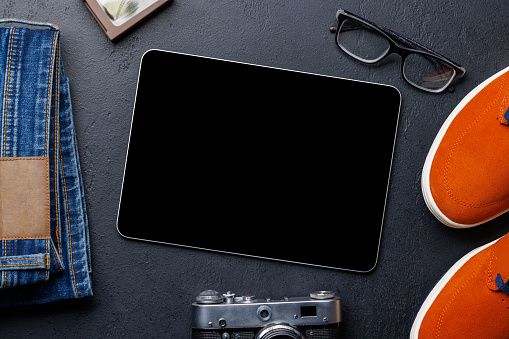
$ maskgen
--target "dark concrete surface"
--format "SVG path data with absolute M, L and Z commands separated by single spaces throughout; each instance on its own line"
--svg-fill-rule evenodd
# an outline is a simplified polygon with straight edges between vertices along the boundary
M 467 230 L 454 230 L 441 225 L 426 208 L 420 189 L 421 169 L 430 146 L 441 125 L 458 102 L 480 82 L 509 64 L 509 21 L 507 1 L 401 0 L 384 1 L 352 0 L 335 1 L 203 0 L 177 0 L 115 43 L 110 42 L 81 1 L 3 0 L 0 4 L 0 16 L 54 22 L 61 27 L 61 46 L 66 72 L 70 79 L 73 108 L 86 194 L 91 236 L 94 297 L 82 300 L 0 310 L 0 337 L 5 338 L 52 337 L 190 338 L 191 304 L 196 294 L 205 289 L 276 297 L 304 295 L 319 288 L 337 290 L 343 301 L 345 334 L 346 338 L 408 338 L 413 319 L 429 291 L 453 263 L 469 251 L 509 232 L 509 215 L 502 216 L 482 226 Z M 162 49 L 389 84 L 401 90 L 403 100 L 379 262 L 373 273 L 361 274 L 208 252 L 123 239 L 116 231 L 116 218 L 140 58 L 145 51 L 153 48 Z M 335 23 L 335 12 L 340 6 L 417 40 L 465 66 L 468 74 L 453 93 L 427 94 L 410 87 L 401 78 L 397 56 L 377 66 L 361 65 L 338 50 L 327 28 Z M 164 180 L 164 162 L 157 159 L 146 159 L 159 176 L 147 180 Z M 344 213 L 342 223 L 362 228 L 362 216 Z M 184 103 L 169 94 L 168 105 L 179 111 Z M 331 87 L 326 100 L 338 100 L 339 96 Z M 363 118 L 353 132 L 363 133 Z M 255 238 L 262 242 L 265 235 L 261 232 Z M 202 84 L 197 84 L 194 95 L 198 95 Z M 160 80 L 171 85 L 171 79 Z

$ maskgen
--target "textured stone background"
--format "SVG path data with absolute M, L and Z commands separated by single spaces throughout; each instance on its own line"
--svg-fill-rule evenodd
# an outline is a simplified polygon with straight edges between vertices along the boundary
M 509 232 L 509 214 L 480 227 L 462 231 L 445 228 L 427 211 L 420 189 L 421 168 L 428 150 L 441 125 L 458 102 L 480 82 L 509 64 L 509 19 L 506 1 L 402 0 L 371 1 L 367 0 L 320 1 L 218 0 L 177 0 L 114 44 L 110 42 L 81 1 L 3 0 L 0 5 L 0 16 L 52 22 L 61 27 L 61 45 L 66 72 L 69 77 L 90 222 L 95 297 L 84 300 L 0 310 L 1 338 L 28 337 L 65 337 L 190 338 L 191 304 L 196 294 L 206 288 L 273 297 L 305 295 L 315 289 L 335 289 L 343 299 L 345 332 L 348 338 L 407 338 L 414 317 L 429 291 L 453 263 L 470 250 Z M 403 101 L 378 268 L 368 274 L 352 273 L 133 241 L 122 238 L 116 231 L 116 217 L 140 58 L 150 48 L 162 49 L 389 84 L 401 90 Z M 359 64 L 338 50 L 327 27 L 335 23 L 335 12 L 340 6 L 417 40 L 467 67 L 466 79 L 456 85 L 456 92 L 437 95 L 423 93 L 410 87 L 401 78 L 397 56 L 375 67 Z M 344 213 L 342 222 L 353 227 L 362 227 L 363 217 Z M 167 104 L 181 111 L 183 103 L 169 95 Z M 340 102 L 341 96 L 332 89 L 325 97 Z M 164 171 L 164 164 L 151 161 L 156 170 Z M 352 128 L 357 133 L 364 133 L 359 119 L 359 125 Z M 171 87 L 173 79 L 160 79 Z M 196 84 L 196 96 L 203 84 Z M 262 242 L 263 234 L 255 234 Z

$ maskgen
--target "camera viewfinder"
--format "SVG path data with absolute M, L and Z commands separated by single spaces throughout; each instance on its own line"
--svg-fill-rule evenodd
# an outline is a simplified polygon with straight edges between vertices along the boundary
M 302 306 L 300 307 L 301 311 L 301 317 L 317 317 L 316 306 Z

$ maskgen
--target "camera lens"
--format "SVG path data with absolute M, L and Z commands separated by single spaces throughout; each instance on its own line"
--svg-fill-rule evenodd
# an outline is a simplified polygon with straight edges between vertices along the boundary
M 297 329 L 288 325 L 281 324 L 277 325 L 268 326 L 259 331 L 255 337 L 255 339 L 289 339 L 287 338 L 296 339 L 306 339 L 304 335 Z

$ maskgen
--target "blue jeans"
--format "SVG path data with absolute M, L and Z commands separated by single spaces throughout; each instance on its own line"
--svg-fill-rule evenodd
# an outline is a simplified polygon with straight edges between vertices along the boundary
M 80 298 L 92 295 L 89 237 L 84 192 L 72 115 L 68 80 L 65 76 L 59 45 L 59 29 L 54 25 L 10 19 L 0 21 L 22 23 L 19 27 L 0 27 L 0 260 L 0 306 L 45 303 L 63 299 Z M 34 27 L 26 28 L 27 24 Z

